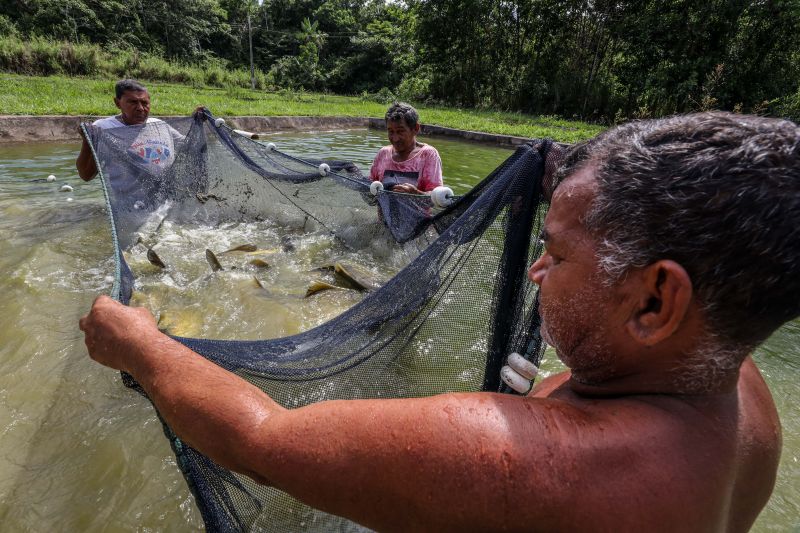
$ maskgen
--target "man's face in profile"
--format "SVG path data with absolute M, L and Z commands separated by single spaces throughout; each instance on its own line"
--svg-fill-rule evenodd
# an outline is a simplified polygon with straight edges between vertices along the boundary
M 150 107 L 150 97 L 148 91 L 125 91 L 119 99 L 114 99 L 116 106 L 120 109 L 124 123 L 128 125 L 133 125 L 142 124 L 146 122 L 149 115 Z
M 613 373 L 610 363 L 615 337 L 626 321 L 621 306 L 615 304 L 616 286 L 609 287 L 604 283 L 605 277 L 598 263 L 595 240 L 582 221 L 595 196 L 596 186 L 593 167 L 589 166 L 578 171 L 558 186 L 553 195 L 552 203 L 545 220 L 543 238 L 546 250 L 543 256 L 532 265 L 529 271 L 529 278 L 540 286 L 540 314 L 542 318 L 542 333 L 546 342 L 555 348 L 559 358 L 572 370 L 574 379 L 589 383 L 605 379 Z

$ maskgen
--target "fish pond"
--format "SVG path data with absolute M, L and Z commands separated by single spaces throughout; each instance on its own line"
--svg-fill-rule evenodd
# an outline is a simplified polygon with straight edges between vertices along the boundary
M 0 368 L 0 531 L 200 531 L 204 526 L 151 405 L 143 397 L 122 385 L 119 374 L 89 361 L 77 323 L 96 295 L 110 292 L 114 265 L 107 212 L 99 181 L 83 183 L 73 169 L 79 143 L 0 145 L 0 150 Z M 335 260 L 382 282 L 403 265 L 403 258 L 373 259 L 338 251 L 332 255 L 330 242 L 313 238 L 285 242 L 276 227 L 262 223 L 191 229 L 163 225 L 148 244 L 170 268 L 161 269 L 148 260 L 145 247 L 132 247 L 125 253 L 138 278 L 134 302 L 158 313 L 161 327 L 171 333 L 201 337 L 268 338 L 294 334 L 324 322 L 360 300 L 361 292 L 332 288 L 305 298 L 309 288 L 319 281 L 335 283 L 330 267 Z M 800 413 L 796 408 L 800 386 L 800 323 L 786 325 L 754 354 L 778 404 L 784 431 L 784 446 L 776 492 L 755 525 L 754 531 L 788 531 L 800 526 Z M 314 158 L 349 159 L 367 170 L 376 151 L 387 142 L 379 130 L 276 133 L 266 138 L 287 153 Z M 424 138 L 442 154 L 445 182 L 458 194 L 464 193 L 512 153 L 507 149 L 437 138 Z M 203 249 L 212 249 L 224 270 L 213 275 Z M 549 351 L 543 368 L 553 373 L 560 366 Z M 194 243 L 189 250 L 171 245 L 178 241 Z M 255 245 L 241 250 L 225 252 L 241 245 Z M 61 192 L 62 185 L 70 185 L 74 190 Z

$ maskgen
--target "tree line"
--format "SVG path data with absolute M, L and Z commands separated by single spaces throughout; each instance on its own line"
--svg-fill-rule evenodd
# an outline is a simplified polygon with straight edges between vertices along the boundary
M 473 108 L 487 108 L 553 115 L 610 123 L 627 119 L 714 108 L 800 118 L 800 3 L 796 0 L 663 0 L 659 1 L 591 0 L 90 0 L 6 0 L 0 4 L 0 34 L 22 40 L 43 39 L 95 45 L 110 53 L 134 51 L 184 64 L 240 69 L 249 67 L 251 42 L 253 62 L 262 77 L 259 86 L 352 94 L 373 94 Z

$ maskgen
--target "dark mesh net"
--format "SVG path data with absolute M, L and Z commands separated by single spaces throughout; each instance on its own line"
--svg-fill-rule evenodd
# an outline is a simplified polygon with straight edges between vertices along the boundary
M 330 238 L 342 252 L 379 255 L 396 266 L 397 274 L 338 316 L 299 334 L 266 340 L 222 340 L 175 336 L 180 342 L 267 392 L 276 401 L 289 408 L 325 400 L 425 396 L 452 391 L 503 391 L 499 371 L 509 353 L 518 352 L 537 363 L 544 348 L 539 337 L 535 287 L 526 277 L 527 267 L 541 252 L 538 238 L 547 203 L 541 192 L 549 141 L 523 146 L 481 183 L 444 210 L 433 205 L 429 197 L 369 191 L 369 182 L 352 163 L 327 161 L 330 172 L 320 172 L 320 161 L 303 161 L 236 134 L 207 113 L 165 124 L 107 130 L 87 129 L 106 187 L 117 245 L 118 273 L 114 296 L 127 303 L 137 283 L 124 258 L 129 249 L 148 237 L 147 225 L 177 224 L 188 227 L 221 227 L 232 223 L 269 225 L 265 231 L 297 239 Z M 357 524 L 311 509 L 281 492 L 223 469 L 182 442 L 164 427 L 209 530 L 358 530 Z M 172 136 L 174 153 L 155 172 L 131 155 L 139 138 L 155 131 Z

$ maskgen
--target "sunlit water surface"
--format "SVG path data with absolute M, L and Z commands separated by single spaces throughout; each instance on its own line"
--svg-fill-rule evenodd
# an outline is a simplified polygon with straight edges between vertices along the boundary
M 0 145 L 0 292 L 3 302 L 0 320 L 0 531 L 182 531 L 202 529 L 202 522 L 150 403 L 122 385 L 118 374 L 89 361 L 76 323 L 96 295 L 109 292 L 113 265 L 107 216 L 98 182 L 83 183 L 73 170 L 78 143 L 60 144 Z M 332 260 L 348 262 L 383 278 L 392 274 L 403 261 L 384 264 L 335 248 L 334 244 L 317 237 L 297 238 L 292 253 L 282 251 L 278 227 L 233 224 L 215 229 L 164 226 L 158 229 L 156 248 L 169 266 L 165 272 L 150 265 L 141 247 L 126 252 L 138 277 L 136 302 L 159 313 L 163 327 L 174 333 L 203 337 L 264 338 L 289 335 L 321 323 L 360 300 L 360 294 L 353 291 L 330 291 L 303 298 L 309 284 L 328 275 L 315 269 Z M 755 356 L 774 394 L 784 428 L 784 447 L 777 487 L 768 506 L 756 523 L 755 531 L 788 531 L 800 526 L 800 415 L 796 409 L 800 372 L 800 325 L 796 322 L 783 327 Z M 381 131 L 356 131 L 274 134 L 267 139 L 291 154 L 352 160 L 366 170 L 375 153 L 386 141 Z M 435 138 L 427 139 L 442 155 L 446 183 L 459 195 L 478 182 L 510 154 L 510 150 Z M 257 243 L 259 252 L 219 254 L 226 272 L 212 275 L 202 252 L 206 246 L 218 252 L 243 243 Z M 554 372 L 559 365 L 548 352 L 545 369 Z M 188 251 L 171 245 L 179 241 L 197 244 Z M 260 258 L 271 266 L 255 267 L 249 262 Z M 73 192 L 59 192 L 64 183 L 74 187 Z M 58 177 L 55 182 L 44 181 L 50 173 Z

